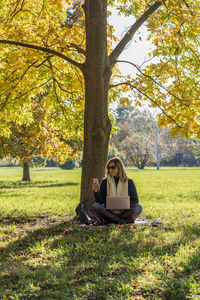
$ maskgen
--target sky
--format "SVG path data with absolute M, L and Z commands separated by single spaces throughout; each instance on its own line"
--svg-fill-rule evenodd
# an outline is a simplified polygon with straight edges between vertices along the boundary
M 142 25 L 139 31 L 135 35 L 131 42 L 127 46 L 126 48 L 119 57 L 118 60 L 127 60 L 139 66 L 144 63 L 144 61 L 148 60 L 149 58 L 148 54 L 153 46 L 150 41 L 147 40 L 148 33 L 145 25 Z M 121 39 L 128 29 L 134 22 L 134 18 L 132 17 L 118 16 L 116 11 L 112 10 L 112 14 L 109 18 L 108 22 L 115 28 L 115 34 L 121 41 Z M 123 76 L 129 74 L 133 77 L 138 71 L 132 66 L 126 63 L 120 63 L 119 68 Z M 137 109 L 145 109 L 150 110 L 154 113 L 158 113 L 159 110 L 154 108 L 152 109 L 147 105 L 150 104 L 146 101 L 143 101 L 142 107 Z M 133 97 L 128 92 L 127 96 L 131 99 Z M 117 104 L 115 102 L 114 109 Z
M 118 59 L 123 60 L 127 60 L 132 62 L 138 65 L 141 65 L 144 61 L 148 59 L 148 53 L 151 46 L 151 44 L 149 40 L 148 42 L 146 38 L 147 36 L 147 30 L 145 26 L 143 25 L 139 31 L 135 35 L 133 39 L 127 46 Z M 126 32 L 129 27 L 134 23 L 134 19 L 132 17 L 118 16 L 115 10 L 112 11 L 112 16 L 109 17 L 109 23 L 111 26 L 112 24 L 115 29 L 115 34 L 120 40 Z M 125 63 L 121 63 L 119 64 L 120 70 L 123 74 L 134 73 L 132 72 L 136 73 L 134 67 L 129 65 Z

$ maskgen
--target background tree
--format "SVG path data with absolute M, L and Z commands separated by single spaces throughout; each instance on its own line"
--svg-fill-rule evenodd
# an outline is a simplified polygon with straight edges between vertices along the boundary
M 30 173 L 29 168 L 32 161 L 39 156 L 51 159 L 52 157 L 58 159 L 62 164 L 70 156 L 74 156 L 79 149 L 80 151 L 79 144 L 81 140 L 81 134 L 75 145 L 75 136 L 71 137 L 69 131 L 61 126 L 62 118 L 63 116 L 57 111 L 46 110 L 46 105 L 43 105 L 42 101 L 45 97 L 45 95 L 39 95 L 36 99 L 32 100 L 32 108 L 30 112 L 31 118 L 29 124 L 20 124 L 16 121 L 12 121 L 9 127 L 10 131 L 8 137 L 0 136 L 0 141 L 1 157 L 10 156 L 14 158 L 18 158 L 23 166 L 23 181 L 30 181 Z M 55 127 L 57 122 L 60 127 Z M 78 135 L 78 127 L 77 129 L 77 137 Z M 72 143 L 73 147 L 70 147 Z
M 166 165 L 179 166 L 187 166 L 192 167 L 197 165 L 198 167 L 199 151 L 199 139 L 195 138 L 191 138 L 189 139 L 177 137 L 174 141 L 173 146 L 175 150 L 175 154 L 172 158 L 170 157 L 163 161 L 162 163 Z
M 112 136 L 110 142 L 110 144 L 114 146 L 119 150 L 120 150 L 121 144 L 126 138 L 127 136 L 131 136 L 133 129 L 131 123 L 128 121 L 123 122 L 125 123 L 118 122 L 120 123 L 116 123 L 117 131 Z
M 151 111 L 145 110 L 137 109 L 133 107 L 125 106 L 118 105 L 115 111 L 116 121 L 115 125 L 116 129 L 110 140 L 111 149 L 115 148 L 115 156 L 122 151 L 122 144 L 127 138 L 132 139 L 133 132 L 137 136 L 142 137 L 146 140 L 146 143 L 141 143 L 141 147 L 145 145 L 149 150 L 150 153 L 154 160 L 150 160 L 150 165 L 156 161 L 157 168 L 159 169 L 160 165 L 165 166 L 178 166 L 182 165 L 187 166 L 194 166 L 199 164 L 199 157 L 200 159 L 199 150 L 200 148 L 199 143 L 199 139 L 195 137 L 191 138 L 180 138 L 178 135 L 176 138 L 172 138 L 169 126 L 159 128 L 157 121 L 157 117 L 153 115 Z M 130 159 L 126 158 L 126 163 L 131 163 Z
M 132 120 L 132 115 L 133 115 L 135 110 L 133 105 L 124 103 L 122 106 L 122 102 L 121 104 L 123 98 L 121 99 L 119 99 L 120 95 L 118 95 L 118 99 L 117 97 L 118 103 L 116 110 L 115 108 L 116 123 L 120 123 L 122 124 L 126 122 L 126 121 L 128 122 Z
M 133 165 L 140 169 L 144 169 L 144 167 L 153 161 L 145 138 L 143 135 L 139 134 L 132 133 L 132 135 L 131 136 L 127 136 L 125 140 L 121 143 L 121 148 L 126 154 L 129 165 Z
M 157 123 L 150 111 L 130 108 L 129 106 L 125 107 L 119 105 L 116 110 L 116 127 L 118 128 L 118 132 L 111 137 L 111 144 L 115 145 L 119 149 L 124 149 L 124 144 L 126 144 L 128 140 L 132 141 L 134 136 L 141 147 L 143 147 L 140 154 L 138 154 L 142 157 L 148 153 L 147 157 L 149 157 L 147 162 L 145 158 L 145 164 L 148 163 L 153 162 L 152 157 L 150 160 L 150 156 L 153 157 L 157 164 L 157 168 L 159 169 L 161 159 L 174 155 L 174 151 L 172 146 L 173 140 L 170 136 L 170 132 L 165 128 L 159 128 Z M 130 152 L 131 150 L 127 148 L 126 152 L 129 158 L 129 162 L 131 162 L 130 157 Z M 140 166 L 139 162 L 136 164 Z
M 65 161 L 65 163 L 60 165 L 61 168 L 64 169 L 74 169 L 75 167 L 75 161 L 73 159 L 69 158 Z
M 189 142 L 190 142 L 188 146 L 189 149 L 192 153 L 195 159 L 195 163 L 197 166 L 200 165 L 200 139 L 196 138 L 192 138 L 194 139 L 190 139 Z
M 108 161 L 110 159 L 117 156 L 117 157 L 121 157 L 120 158 L 123 162 L 125 166 L 127 166 L 126 155 L 123 151 L 121 151 L 118 149 L 113 145 L 111 145 L 110 147 L 109 145 L 108 158 L 107 157 Z
M 133 129 L 135 133 L 139 135 L 141 134 L 145 137 L 146 143 L 147 146 L 151 155 L 154 159 L 156 162 L 157 170 L 159 170 L 160 166 L 161 160 L 171 157 L 173 157 L 176 151 L 175 147 L 174 146 L 174 140 L 171 136 L 170 131 L 168 126 L 161 128 L 159 128 L 157 120 L 157 116 L 152 114 L 151 112 L 146 110 L 142 111 L 137 110 L 134 116 L 132 121 L 134 125 Z
M 199 11 L 196 1 L 174 0 L 150 2 L 146 0 L 137 1 L 129 0 L 85 0 L 81 8 L 79 1 L 63 0 L 46 1 L 2 0 L 0 4 L 0 28 L 2 51 L 0 88 L 1 100 L 1 112 L 2 120 L 8 118 L 13 114 L 23 117 L 19 112 L 21 106 L 30 105 L 30 95 L 41 91 L 44 85 L 51 82 L 54 90 L 50 98 L 60 102 L 64 96 L 69 95 L 69 101 L 82 101 L 83 87 L 85 91 L 84 144 L 82 172 L 81 201 L 88 200 L 92 203 L 93 199 L 92 192 L 88 188 L 91 184 L 92 177 L 102 178 L 107 155 L 111 124 L 108 113 L 108 88 L 129 87 L 135 91 L 135 104 L 140 105 L 140 98 L 150 101 L 150 105 L 159 107 L 161 111 L 159 125 L 173 124 L 172 132 L 175 137 L 180 131 L 182 136 L 188 136 L 195 132 L 200 136 L 198 119 L 199 109 L 199 57 L 198 53 L 200 28 Z M 153 60 L 149 61 L 141 67 L 131 62 L 131 65 L 141 73 L 133 78 L 129 77 L 121 78 L 119 72 L 117 80 L 110 85 L 111 76 L 117 76 L 116 63 L 125 63 L 117 59 L 138 30 L 144 23 L 148 27 L 149 37 L 156 46 L 151 53 L 152 58 L 158 57 L 157 61 Z M 134 16 L 133 23 L 121 39 L 111 48 L 112 42 L 117 40 L 113 34 L 113 28 L 107 24 L 107 17 L 111 6 L 115 6 L 121 15 L 129 15 Z M 6 133 L 7 128 L 2 123 L 1 131 Z M 70 6 L 72 2 L 77 4 L 76 8 L 72 5 L 70 11 Z M 72 16 L 65 12 L 72 11 Z M 83 8 L 83 13 L 77 13 Z
M 155 160 L 156 162 L 157 170 L 161 169 L 160 168 L 161 161 L 167 158 L 170 158 L 174 156 L 176 152 L 174 145 L 174 142 L 170 134 L 169 129 L 168 127 L 163 128 L 159 128 L 157 122 L 153 119 L 152 118 L 151 125 L 150 129 L 152 134 L 148 135 L 145 134 L 145 138 L 147 142 L 147 145 L 152 156 Z

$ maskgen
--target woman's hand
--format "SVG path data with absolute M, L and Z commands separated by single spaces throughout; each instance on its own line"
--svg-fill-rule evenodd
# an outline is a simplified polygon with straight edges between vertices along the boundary
M 92 188 L 94 192 L 97 192 L 98 191 L 100 187 L 99 184 L 98 179 L 94 178 L 93 181 Z

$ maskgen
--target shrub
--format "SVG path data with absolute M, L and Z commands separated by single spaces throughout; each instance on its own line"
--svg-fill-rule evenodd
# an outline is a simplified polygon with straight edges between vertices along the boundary
M 64 164 L 58 166 L 61 168 L 64 169 L 74 169 L 75 167 L 75 161 L 70 158 L 68 158 Z

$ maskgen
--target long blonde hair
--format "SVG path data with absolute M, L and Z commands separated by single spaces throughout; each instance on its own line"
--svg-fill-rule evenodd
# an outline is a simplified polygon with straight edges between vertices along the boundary
M 125 167 L 122 161 L 119 157 L 114 157 L 110 159 L 109 159 L 106 165 L 105 170 L 105 177 L 107 178 L 109 175 L 109 171 L 108 167 L 110 163 L 111 162 L 115 163 L 116 167 L 117 166 L 119 170 L 119 177 L 122 182 L 126 182 L 128 179 L 126 172 L 126 171 Z

